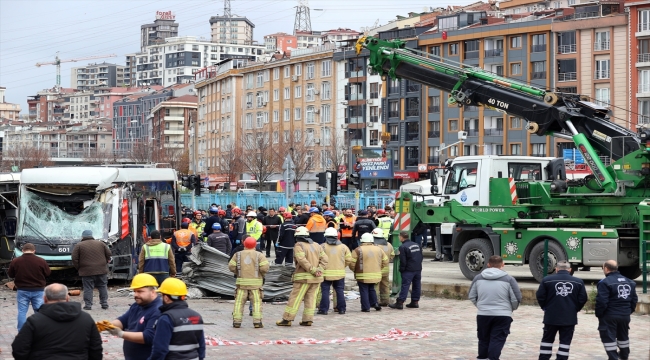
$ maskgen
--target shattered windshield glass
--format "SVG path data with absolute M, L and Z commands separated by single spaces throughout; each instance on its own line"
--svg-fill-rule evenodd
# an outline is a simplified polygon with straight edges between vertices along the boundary
M 25 239 L 38 239 L 43 240 L 43 236 L 50 240 L 80 240 L 83 230 L 91 230 L 96 238 L 101 238 L 104 231 L 104 214 L 101 202 L 94 202 L 76 215 L 69 214 L 47 200 L 43 199 L 33 192 L 25 190 L 21 193 L 20 202 L 20 210 L 19 223 L 17 237 Z

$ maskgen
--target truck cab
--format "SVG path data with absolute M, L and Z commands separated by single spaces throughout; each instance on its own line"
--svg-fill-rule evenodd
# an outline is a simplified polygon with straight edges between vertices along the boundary
M 464 156 L 456 158 L 445 168 L 446 174 L 445 181 L 441 189 L 441 195 L 446 200 L 454 199 L 465 206 L 484 206 L 489 205 L 489 178 L 512 178 L 515 182 L 526 181 L 545 181 L 554 179 L 553 172 L 548 170 L 549 164 L 563 159 L 548 157 L 508 156 L 486 155 L 480 156 Z

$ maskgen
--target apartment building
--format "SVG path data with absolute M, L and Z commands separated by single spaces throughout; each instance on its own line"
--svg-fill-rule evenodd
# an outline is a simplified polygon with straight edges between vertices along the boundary
M 220 16 L 212 16 L 209 21 L 211 28 L 211 39 L 212 43 L 242 45 L 254 45 L 253 32 L 255 25 L 245 17 L 234 15 L 232 17 Z
M 264 45 L 266 53 L 280 52 L 284 53 L 293 49 L 298 48 L 298 41 L 296 36 L 281 32 L 277 33 L 271 34 L 264 36 Z
M 76 90 L 71 88 L 63 88 L 57 89 L 53 88 L 40 91 L 35 95 L 28 97 L 27 101 L 28 105 L 28 117 L 30 121 L 39 121 L 43 122 L 56 121 L 61 121 L 64 119 L 65 105 L 65 96 L 76 92 Z
M 83 91 L 94 90 L 101 87 L 119 87 L 124 86 L 124 77 L 127 67 L 120 65 L 105 63 L 92 64 L 82 67 L 75 67 L 71 69 L 71 85 L 78 90 Z
M 153 145 L 155 149 L 174 149 L 182 152 L 189 147 L 189 131 L 190 125 L 195 119 L 197 107 L 198 97 L 194 95 L 185 95 L 183 96 L 171 98 L 158 104 L 151 110 L 152 118 L 152 127 Z
M 16 104 L 10 103 L 5 102 L 5 95 L 6 87 L 0 87 L 0 119 L 7 119 L 13 121 L 18 120 L 21 109 L 20 105 Z
M 200 69 L 217 63 L 226 59 L 236 59 L 237 62 L 244 63 L 257 60 L 264 50 L 263 46 L 250 44 L 218 44 L 211 42 L 204 38 L 199 38 L 191 36 L 166 38 L 164 43 L 148 46 L 145 52 L 127 55 L 127 66 L 131 69 L 135 61 L 135 74 L 129 75 L 131 86 L 140 86 L 161 85 L 165 87 L 175 84 L 191 83 L 194 79 L 194 73 Z
M 442 58 L 444 62 L 460 62 L 481 68 L 503 76 L 548 89 L 552 86 L 552 55 L 555 45 L 551 30 L 555 14 L 552 9 L 549 14 L 512 14 L 490 20 L 486 11 L 473 12 L 469 11 L 450 15 L 437 16 L 437 27 L 420 35 L 418 41 L 419 46 L 432 56 Z M 434 88 L 425 87 L 421 108 L 427 115 L 422 123 L 422 132 L 428 135 L 414 145 L 424 150 L 417 157 L 430 168 L 438 168 L 446 159 L 464 155 L 516 155 L 547 156 L 556 155 L 553 139 L 528 133 L 525 129 L 525 121 L 518 117 L 508 115 L 483 107 L 466 106 L 461 108 L 447 105 L 448 94 Z M 389 112 L 400 115 L 411 108 L 407 105 L 399 103 L 394 105 L 389 103 Z M 412 170 L 416 156 L 404 148 L 407 168 Z M 466 131 L 469 135 L 464 142 L 457 144 L 459 131 Z M 392 137 L 399 128 L 392 126 L 392 119 L 388 118 L 388 125 Z M 389 95 L 398 84 L 389 82 Z M 405 135 L 400 131 L 398 138 Z M 403 89 L 405 85 L 399 84 L 399 88 Z
M 228 151 L 233 144 L 238 145 L 245 141 L 252 142 L 252 136 L 265 136 L 273 146 L 281 149 L 281 156 L 285 156 L 289 147 L 302 148 L 310 159 L 316 160 L 303 179 L 314 189 L 315 173 L 331 167 L 329 160 L 336 122 L 334 115 L 337 84 L 332 57 L 335 48 L 332 44 L 318 47 L 293 50 L 290 57 L 284 56 L 272 62 L 252 64 L 239 68 L 226 64 L 198 76 L 196 86 L 199 96 L 197 171 L 216 177 L 222 176 L 224 171 L 221 156 Z M 251 174 L 244 173 L 247 179 Z M 279 169 L 275 178 L 279 178 Z
M 629 116 L 632 129 L 641 126 L 650 127 L 650 1 L 624 1 L 625 11 L 628 15 L 628 37 L 630 46 L 629 51 L 629 59 L 627 64 L 627 68 L 629 75 L 629 92 L 628 90 L 630 115 Z
M 323 42 L 321 37 L 323 32 L 319 31 L 294 31 L 294 34 L 297 38 L 298 44 L 297 48 L 302 49 L 310 47 L 320 46 Z
M 353 40 L 356 40 L 363 34 L 358 31 L 346 28 L 339 28 L 321 32 L 321 38 L 323 43 L 348 43 Z
M 175 14 L 171 11 L 157 11 L 154 22 L 149 24 L 145 24 L 141 26 L 140 46 L 141 52 L 145 52 L 147 47 L 150 45 L 162 43 L 166 38 L 178 36 L 178 30 L 179 24 L 175 22 Z
M 63 118 L 66 120 L 79 121 L 86 121 L 89 119 L 96 118 L 100 116 L 98 109 L 98 99 L 96 99 L 92 91 L 81 91 L 73 93 L 68 96 L 64 97 L 64 114 Z

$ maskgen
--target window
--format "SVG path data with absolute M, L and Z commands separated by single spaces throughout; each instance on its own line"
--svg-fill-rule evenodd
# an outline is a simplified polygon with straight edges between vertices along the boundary
M 531 52 L 542 52 L 546 50 L 546 34 L 534 34 L 536 35 L 532 35 L 532 43 Z
M 322 83 L 321 100 L 330 100 L 331 98 L 331 83 L 329 82 L 324 82 Z
M 598 31 L 594 34 L 596 35 L 596 39 L 594 45 L 594 50 L 597 51 L 609 50 L 610 48 L 610 35 L 609 31 L 605 31 L 599 32 Z
M 439 113 L 440 111 L 440 96 L 429 96 L 428 114 L 429 113 Z
M 544 143 L 538 143 L 536 144 L 531 144 L 531 152 L 532 156 L 546 156 L 546 144 Z M 540 170 L 539 168 L 537 173 L 541 175 L 541 168 Z M 534 179 L 537 180 L 542 180 L 540 179 Z
M 256 82 L 257 87 L 262 87 L 263 85 L 264 76 L 262 71 L 258 71 L 257 74 L 256 78 L 257 80 L 257 84 Z
M 520 118 L 516 117 L 510 117 L 510 129 L 521 129 L 522 127 L 522 123 Z
M 315 75 L 315 64 L 312 62 L 306 64 L 306 78 L 309 79 L 313 79 Z
M 522 75 L 521 63 L 511 63 L 510 66 L 510 75 L 513 76 L 518 76 Z
M 415 146 L 409 146 L 405 147 L 405 156 L 406 166 L 417 166 L 419 162 L 419 148 Z
M 284 131 L 284 143 L 288 143 L 290 139 L 290 131 Z
M 301 120 L 301 116 L 302 112 L 301 108 L 295 108 L 294 111 L 294 120 L 298 121 Z
M 561 59 L 557 60 L 558 68 L 558 82 L 569 81 L 575 81 L 577 78 L 577 70 L 576 59 Z
M 321 77 L 331 76 L 331 64 L 332 64 L 331 60 L 323 60 L 321 64 Z
M 265 124 L 269 123 L 269 113 L 267 112 L 263 112 L 263 121 Z
M 451 56 L 458 55 L 459 51 L 459 44 L 457 43 L 451 43 L 453 44 L 449 44 L 449 55 Z
M 638 14 L 638 30 L 639 32 L 648 31 L 650 30 L 650 10 L 640 10 Z
M 458 120 L 449 120 L 449 131 L 458 131 L 459 129 L 458 124 Z
M 522 155 L 521 146 L 522 148 L 521 144 L 510 144 L 510 155 Z
M 285 66 L 284 69 L 284 78 L 289 78 L 290 76 L 290 68 L 289 66 Z
M 569 32 L 562 32 L 557 34 L 558 42 L 558 54 L 575 53 L 577 50 L 576 33 L 574 30 Z
M 521 48 L 522 46 L 522 37 L 520 36 L 514 36 L 510 37 L 510 47 L 513 48 Z
M 610 61 L 609 59 L 605 59 L 603 60 L 596 60 L 596 69 L 594 78 L 597 79 L 609 79 L 610 77 Z
M 273 69 L 273 78 L 274 80 L 278 80 L 280 76 L 280 68 L 277 67 Z
M 537 62 L 532 62 L 532 79 L 546 79 L 546 61 L 535 61 Z
M 270 70 L 266 69 L 267 70 L 264 70 L 263 74 L 264 82 L 268 82 L 270 79 Z
M 295 98 L 301 98 L 302 94 L 302 87 L 300 86 L 295 86 L 294 97 Z
M 253 127 L 252 122 L 253 124 L 253 117 L 252 113 L 247 113 L 245 117 L 245 129 L 252 129 Z
M 285 87 L 284 90 L 284 100 L 289 100 L 290 98 L 290 87 Z
M 252 89 L 253 87 L 253 74 L 247 74 L 245 80 L 245 89 Z
M 322 105 L 321 108 L 321 113 L 320 115 L 321 123 L 330 123 L 331 121 L 331 110 L 330 105 Z
M 416 97 L 412 97 L 414 98 L 407 98 L 406 101 L 406 115 L 409 116 L 420 116 L 420 98 Z
M 279 143 L 279 133 L 278 131 L 274 131 L 272 136 L 272 140 L 273 144 L 275 144 Z
M 650 101 L 648 100 L 643 100 L 638 102 L 638 113 L 639 111 L 638 119 L 638 123 L 639 125 L 643 124 L 648 125 L 646 124 L 650 124 Z
M 371 130 L 370 133 L 370 146 L 375 146 L 379 145 L 379 131 L 377 130 Z
M 274 89 L 273 92 L 273 101 L 278 101 L 280 96 L 279 95 L 279 89 Z
M 476 186 L 478 163 L 473 162 L 471 163 L 462 163 L 454 164 L 451 171 L 449 173 L 444 192 L 446 194 L 457 194 L 467 188 Z M 454 154 L 449 156 L 458 156 L 458 147 L 454 146 L 449 149 L 455 148 Z
M 295 75 L 299 76 L 302 75 L 302 64 L 296 64 L 294 67 L 295 71 Z
M 436 56 L 434 57 L 439 57 L 441 56 L 440 45 L 431 47 L 430 51 L 432 55 Z
M 315 123 L 314 116 L 314 107 L 312 106 L 308 106 L 306 109 L 306 123 L 309 124 L 313 124 Z
M 371 83 L 370 86 L 370 97 L 371 99 L 375 99 L 379 97 L 379 84 L 377 83 Z
M 286 122 L 290 121 L 290 109 L 284 109 L 284 121 Z
M 306 100 L 307 101 L 314 101 L 315 97 L 315 91 L 314 84 L 310 83 L 308 85 L 307 83 Z
M 388 116 L 391 117 L 400 117 L 399 104 L 399 100 L 390 100 L 389 103 L 389 111 Z
M 273 113 L 273 121 L 274 123 L 278 123 L 279 121 L 279 112 L 278 110 L 274 110 Z
M 301 141 L 302 137 L 302 132 L 299 130 L 295 130 L 294 133 L 294 141 Z
M 479 41 L 477 40 L 466 40 L 468 41 L 464 41 L 464 59 L 478 59 L 479 57 Z
M 610 89 L 608 88 L 598 88 L 595 90 L 595 94 L 596 104 L 597 104 L 604 107 L 609 107 L 610 103 Z
M 263 113 L 261 112 L 257 112 L 256 117 L 256 126 L 259 130 L 260 129 L 263 127 L 264 122 Z
M 375 122 L 373 123 L 379 122 L 379 107 L 377 106 L 370 106 L 369 111 L 370 109 L 370 122 Z
M 412 141 L 419 140 L 419 122 L 415 122 L 411 121 L 406 123 L 406 141 Z

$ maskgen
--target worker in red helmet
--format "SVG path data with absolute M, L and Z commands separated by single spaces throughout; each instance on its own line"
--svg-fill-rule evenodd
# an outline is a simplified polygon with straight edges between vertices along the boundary
M 235 303 L 233 313 L 233 328 L 240 328 L 242 322 L 244 306 L 247 300 L 251 302 L 252 308 L 253 323 L 255 328 L 263 328 L 262 319 L 262 289 L 264 277 L 269 269 L 269 262 L 263 254 L 254 250 L 258 242 L 252 237 L 248 237 L 244 242 L 244 250 L 236 253 L 229 262 L 229 269 L 235 274 L 236 278 Z
M 242 209 L 235 207 L 232 212 L 233 216 L 233 220 L 231 224 L 231 230 L 230 237 L 233 242 L 233 246 L 237 246 L 244 241 L 244 236 L 246 228 L 246 219 L 243 215 Z
M 182 273 L 182 263 L 188 261 L 188 254 L 190 254 L 191 247 L 196 244 L 198 240 L 194 233 L 188 229 L 189 227 L 189 222 L 182 222 L 181 229 L 176 231 L 172 236 L 171 245 L 175 255 L 176 271 L 177 275 Z

